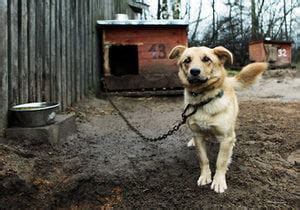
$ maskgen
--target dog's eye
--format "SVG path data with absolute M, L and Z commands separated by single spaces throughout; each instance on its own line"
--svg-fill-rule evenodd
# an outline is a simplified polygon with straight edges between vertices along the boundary
M 202 59 L 203 62 L 207 62 L 210 61 L 210 58 L 206 56 L 205 55 Z
M 191 62 L 191 58 L 189 57 L 187 57 L 183 62 L 183 63 L 188 64 Z

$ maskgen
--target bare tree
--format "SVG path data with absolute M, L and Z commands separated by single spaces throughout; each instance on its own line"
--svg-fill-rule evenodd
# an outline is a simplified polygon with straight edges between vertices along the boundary
M 160 0 L 158 0 L 157 13 L 157 19 L 161 19 L 161 5 Z
M 194 42 L 197 34 L 198 32 L 199 23 L 203 20 L 201 19 L 202 7 L 202 0 L 200 0 L 200 4 L 197 17 L 195 27 L 193 32 L 191 36 L 191 41 Z
M 285 34 L 285 39 L 288 40 L 288 31 L 287 20 L 287 16 L 286 11 L 287 13 L 286 8 L 286 0 L 283 0 L 283 19 L 285 31 L 284 30 Z
M 212 15 L 212 41 L 216 39 L 217 39 L 217 35 L 216 24 L 216 15 L 215 4 L 215 0 L 212 0 L 212 4 L 211 4 L 213 12 Z
M 181 13 L 181 0 L 174 0 L 173 3 L 172 7 L 173 19 L 180 19 Z

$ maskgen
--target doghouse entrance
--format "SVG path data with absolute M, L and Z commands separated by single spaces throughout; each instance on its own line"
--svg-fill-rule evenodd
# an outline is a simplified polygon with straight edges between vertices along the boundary
M 110 47 L 109 54 L 109 62 L 111 74 L 115 76 L 131 75 L 138 74 L 138 50 L 136 45 L 114 45 Z

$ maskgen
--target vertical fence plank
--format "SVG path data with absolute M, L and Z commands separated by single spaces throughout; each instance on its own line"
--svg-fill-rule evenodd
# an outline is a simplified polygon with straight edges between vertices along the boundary
M 96 48 L 94 36 L 95 36 L 94 26 L 95 16 L 95 10 L 96 0 L 92 0 L 91 17 L 91 46 L 92 44 L 91 53 L 91 66 L 92 76 L 92 80 L 93 86 L 95 85 L 94 82 L 94 71 L 95 67 L 94 62 L 95 58 L 94 60 L 95 53 L 94 55 L 94 49 Z
M 80 10 L 80 6 L 79 4 L 80 0 L 76 0 L 76 18 L 75 25 L 76 29 L 75 33 L 76 37 L 76 42 L 75 44 L 76 48 L 75 53 L 76 51 L 76 74 L 75 72 L 76 78 L 76 101 L 77 103 L 80 99 L 80 89 L 81 91 L 80 84 L 80 79 L 81 73 L 80 75 L 81 66 L 80 59 L 81 61 L 80 52 L 81 49 L 80 44 Z
M 84 1 L 80 0 L 79 3 L 80 10 L 79 11 L 79 26 L 80 44 L 79 42 L 80 47 L 79 51 L 80 55 L 80 98 L 81 100 L 84 96 L 84 62 L 85 64 L 84 57 L 84 11 Z
M 56 86 L 56 101 L 61 102 L 61 62 L 62 58 L 61 60 L 61 1 L 59 0 L 56 3 L 56 28 L 57 26 L 56 33 L 56 80 L 55 78 Z
M 18 73 L 18 64 L 19 66 L 18 57 L 18 50 L 19 52 L 18 42 L 18 0 L 11 0 L 7 3 L 9 3 L 9 21 L 10 19 L 9 26 L 9 55 L 8 59 L 10 72 L 9 73 L 9 105 L 15 105 L 19 103 L 20 102 L 19 98 L 19 94 Z
M 51 81 L 50 74 L 50 9 L 51 5 L 50 4 L 50 0 L 44 0 L 44 25 L 45 29 L 44 46 L 45 57 L 44 58 L 44 73 L 43 77 L 44 93 L 44 100 L 49 101 L 50 101 L 50 79 Z
M 67 89 L 66 82 L 67 82 L 66 77 L 66 73 L 67 69 L 66 64 L 66 11 L 65 13 L 66 7 L 66 1 L 65 0 L 61 1 L 61 54 L 62 58 L 61 77 L 61 102 L 62 106 L 61 107 L 63 111 L 67 103 L 66 101 L 67 99 L 66 91 L 67 93 L 66 87 Z
M 76 71 L 76 30 L 75 26 L 76 22 L 76 1 L 74 0 L 70 0 L 71 11 L 70 13 L 71 35 L 70 33 L 71 39 L 71 87 L 72 85 L 71 93 L 72 105 L 76 100 L 76 77 L 75 79 Z
M 70 16 L 71 8 L 71 4 L 70 0 L 66 0 L 66 23 L 65 21 L 66 27 L 66 66 L 67 70 L 66 77 L 67 88 L 66 92 L 67 98 L 66 100 L 67 106 L 71 105 L 72 101 L 71 96 L 71 90 L 72 86 L 71 79 L 71 25 Z
M 56 90 L 55 92 L 56 86 L 56 61 L 57 63 L 56 56 L 56 0 L 51 0 L 50 5 L 50 49 L 50 93 L 50 100 L 52 101 L 56 101 Z
M 88 71 L 88 81 L 89 85 L 88 87 L 89 89 L 93 88 L 92 83 L 92 51 L 91 53 L 92 45 L 92 13 L 92 9 L 93 1 L 88 1 L 88 34 Z
M 36 45 L 35 47 L 36 31 L 36 13 L 35 9 L 36 5 L 34 0 L 29 0 L 28 3 L 28 30 L 29 34 L 28 37 L 28 44 L 29 48 L 28 53 L 29 59 L 28 63 L 29 65 L 28 70 L 29 68 L 29 91 L 28 89 L 29 97 L 29 102 L 33 102 L 37 100 L 36 95 L 36 78 L 35 59 L 35 51 Z
M 96 73 L 97 69 L 96 60 L 97 56 L 96 53 L 97 55 L 97 50 L 96 50 L 98 46 L 96 46 L 97 41 L 96 43 L 97 35 L 95 25 L 96 25 L 96 21 L 98 18 L 97 14 L 99 2 L 99 0 L 94 0 L 94 5 L 95 3 L 96 7 L 94 7 L 93 12 L 93 24 L 92 28 L 93 32 L 93 37 L 92 41 L 93 41 L 92 45 L 94 46 L 93 49 L 93 57 L 92 55 L 93 59 L 93 83 L 95 86 L 97 81 L 96 78 Z
M 18 56 L 20 64 L 19 67 L 19 80 L 20 88 L 19 86 L 20 98 L 20 102 L 23 103 L 27 103 L 28 101 L 28 32 L 27 34 L 28 22 L 27 1 L 20 1 L 19 3 L 19 7 L 20 11 L 19 12 L 20 16 L 19 33 L 19 44 L 20 48 L 19 52 L 19 56 Z
M 97 50 L 101 49 L 100 45 L 102 42 L 103 41 L 98 39 L 102 38 L 102 36 L 99 37 L 98 34 L 99 32 L 96 28 L 94 37 L 95 41 L 95 53 L 94 57 L 95 63 L 95 68 L 94 77 L 95 89 L 97 90 L 96 95 L 99 95 L 100 88 L 100 61 L 103 59 L 99 57 L 99 51 Z M 114 3 L 114 1 L 107 3 L 107 2 L 103 0 L 99 0 L 101 1 L 98 1 L 98 9 L 96 12 L 96 19 L 94 22 L 94 27 L 96 27 L 96 20 L 99 19 L 105 15 L 105 11 L 109 11 L 109 8 L 106 8 L 110 5 Z M 102 55 L 102 52 L 101 53 Z
M 88 68 L 87 45 L 87 16 L 87 1 L 83 1 L 83 36 L 83 54 L 84 60 L 83 58 L 84 65 L 83 69 L 84 83 L 84 87 L 83 98 L 88 92 L 88 74 L 89 70 Z
M 8 15 L 8 9 L 7 0 L 0 0 L 0 31 L 1 29 L 0 38 L 0 99 L 1 103 L 0 110 L 0 136 L 3 136 L 4 132 L 4 129 L 7 125 L 7 120 L 8 98 L 8 47 L 8 33 L 7 22 L 8 18 L 7 13 Z
M 36 82 L 37 96 L 37 100 L 40 101 L 44 99 L 43 97 L 44 93 L 42 88 L 43 86 L 43 81 L 44 61 L 44 46 L 43 48 L 44 42 L 44 36 L 45 32 L 44 27 L 44 5 L 43 1 L 36 0 L 36 36 L 36 60 L 35 64 L 36 72 Z

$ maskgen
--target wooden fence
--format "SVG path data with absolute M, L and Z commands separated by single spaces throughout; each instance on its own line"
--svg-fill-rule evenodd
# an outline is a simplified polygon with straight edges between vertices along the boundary
M 125 8 L 126 1 L 100 0 L 0 0 L 0 100 L 1 104 L 0 109 L 0 136 L 7 124 L 7 110 L 11 105 L 36 101 L 57 101 L 61 103 L 62 111 L 68 106 L 82 99 L 89 91 L 97 89 L 99 70 L 97 67 L 97 54 L 96 19 L 112 19 L 115 13 L 124 12 L 128 12 L 128 6 Z

